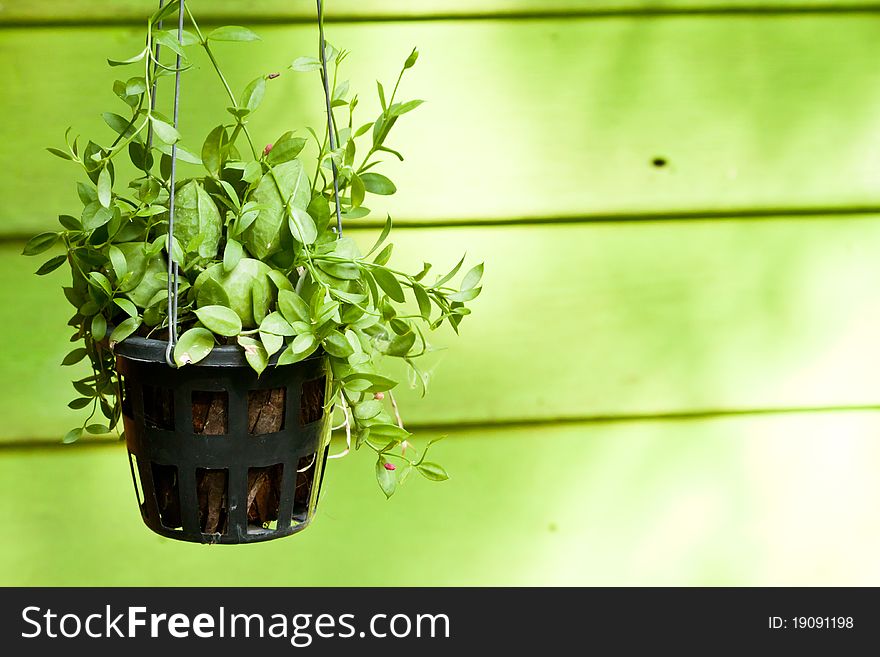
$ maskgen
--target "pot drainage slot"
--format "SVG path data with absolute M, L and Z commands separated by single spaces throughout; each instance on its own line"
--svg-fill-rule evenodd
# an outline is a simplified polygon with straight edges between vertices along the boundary
M 151 467 L 157 506 L 162 525 L 168 529 L 177 530 L 182 530 L 178 471 L 176 466 L 170 465 L 164 465 L 153 462 Z
M 302 386 L 300 401 L 300 424 L 304 426 L 320 420 L 324 414 L 324 398 L 326 386 L 326 376 L 307 381 Z
M 142 387 L 144 418 L 145 423 L 150 427 L 174 431 L 174 397 L 172 389 L 143 385 Z
M 283 431 L 285 422 L 286 388 L 276 388 L 274 389 L 267 389 L 249 390 L 248 395 L 248 419 L 249 435 L 262 435 Z
M 119 381 L 120 405 L 122 413 L 129 418 L 133 417 L 131 406 L 131 394 L 130 385 L 123 375 L 118 375 Z
M 317 466 L 316 461 L 316 454 L 302 457 L 298 460 L 294 498 L 294 505 L 292 518 L 294 522 L 301 523 L 307 520 L 310 499 Z
M 267 467 L 249 468 L 248 474 L 247 517 L 249 534 L 258 534 L 276 530 L 280 504 L 283 476 L 283 464 L 277 464 Z
M 228 433 L 228 417 L 229 397 L 227 391 L 192 391 L 192 418 L 193 432 L 198 435 L 224 435 Z
M 137 458 L 129 452 L 129 458 L 131 474 L 139 506 L 143 514 L 144 500 L 141 491 L 141 486 L 139 482 L 139 469 L 137 463 Z
M 200 527 L 202 534 L 225 534 L 228 529 L 228 469 L 212 469 L 198 468 L 196 472 Z

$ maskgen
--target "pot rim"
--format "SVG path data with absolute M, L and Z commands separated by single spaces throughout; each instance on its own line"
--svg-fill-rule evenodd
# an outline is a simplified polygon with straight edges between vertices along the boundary
M 132 360 L 144 362 L 153 362 L 166 365 L 165 355 L 168 341 L 136 336 L 131 336 L 115 345 L 114 354 Z M 186 367 L 250 367 L 245 357 L 244 350 L 240 345 L 216 345 L 209 354 L 202 360 Z M 315 353 L 308 357 L 302 362 L 323 357 L 322 349 L 318 349 Z M 269 359 L 269 366 L 275 366 L 283 349 Z

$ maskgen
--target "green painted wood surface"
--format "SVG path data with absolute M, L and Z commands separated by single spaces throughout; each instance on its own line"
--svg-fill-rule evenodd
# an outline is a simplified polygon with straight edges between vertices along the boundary
M 372 95 L 374 76 L 391 77 L 411 46 L 418 43 L 424 56 L 402 93 L 430 101 L 402 122 L 393 142 L 405 148 L 409 161 L 388 167 L 402 190 L 387 203 L 373 204 L 378 217 L 389 209 L 399 220 L 453 222 L 690 212 L 702 214 L 818 208 L 880 206 L 880 135 L 875 118 L 880 114 L 880 16 L 795 16 L 706 18 L 455 22 L 336 25 L 331 38 L 354 51 L 350 72 L 365 97 Z M 7 173 L 0 182 L 0 234 L 22 234 L 52 225 L 54 215 L 77 207 L 72 166 L 45 153 L 42 147 L 59 143 L 68 124 L 83 134 L 109 138 L 99 112 L 119 106 L 109 87 L 114 75 L 103 58 L 137 51 L 140 37 L 136 29 L 108 28 L 6 30 L 0 44 L 0 86 L 6 90 L 0 134 L 0 166 Z M 281 69 L 296 56 L 312 49 L 314 34 L 309 26 L 262 27 L 262 44 L 220 48 L 238 90 L 258 73 Z M 260 142 L 272 141 L 284 127 L 321 123 L 320 89 L 316 78 L 289 74 L 274 82 L 254 128 Z M 207 71 L 205 77 L 184 79 L 182 128 L 187 146 L 197 149 L 212 126 L 226 119 L 221 89 Z M 663 169 L 651 165 L 657 156 L 669 161 Z
M 684 422 L 646 422 L 458 432 L 436 447 L 436 456 L 448 466 L 453 477 L 442 485 L 414 479 L 387 503 L 372 478 L 369 456 L 361 453 L 330 463 L 318 520 L 300 536 L 270 543 L 239 547 L 203 547 L 161 539 L 142 527 L 122 446 L 0 451 L 0 514 L 15 524 L 0 543 L 0 585 L 145 585 L 878 585 L 880 528 L 864 518 L 877 516 L 880 416 L 869 413 L 833 413 Z
M 540 15 L 604 15 L 610 13 L 696 12 L 729 11 L 815 10 L 820 9 L 831 12 L 845 8 L 875 7 L 874 0 L 849 0 L 845 3 L 834 3 L 827 0 L 773 0 L 757 4 L 754 0 L 368 0 L 330 0 L 326 3 L 329 18 L 366 19 L 449 17 Z M 158 3 L 145 0 L 115 0 L 110 4 L 96 0 L 79 0 L 74 3 L 64 0 L 11 0 L 0 7 L 0 25 L 7 24 L 69 22 L 137 21 L 149 14 Z M 314 1 L 266 0 L 256 3 L 239 0 L 194 0 L 189 5 L 201 15 L 214 20 L 242 19 L 261 20 L 312 20 L 315 12 Z
M 486 259 L 485 289 L 457 340 L 441 333 L 435 344 L 450 347 L 439 355 L 430 394 L 422 401 L 414 391 L 403 390 L 400 397 L 407 420 L 417 424 L 454 424 L 723 410 L 876 404 L 880 398 L 880 297 L 875 293 L 880 274 L 880 220 L 830 217 L 823 219 L 580 225 L 540 227 L 462 228 L 400 231 L 395 241 L 401 268 L 420 269 L 415 253 L 448 268 L 466 247 L 473 262 Z M 69 347 L 65 323 L 69 313 L 60 292 L 61 274 L 40 280 L 31 274 L 39 262 L 18 257 L 19 245 L 8 245 L 0 259 L 0 342 L 9 347 L 0 353 L 0 379 L 10 383 L 0 401 L 0 434 L 5 439 L 57 439 L 76 417 L 68 408 L 70 369 L 57 366 Z M 353 234 L 365 245 L 372 240 L 371 230 Z M 21 316 L 24 304 L 36 310 L 27 321 Z

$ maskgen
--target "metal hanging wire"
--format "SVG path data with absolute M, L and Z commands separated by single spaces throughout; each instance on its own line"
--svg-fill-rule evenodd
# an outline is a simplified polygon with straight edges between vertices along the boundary
M 326 47 L 327 46 L 324 34 L 324 13 L 322 0 L 317 0 L 317 5 L 319 29 L 319 41 L 321 60 L 321 70 L 326 106 L 328 129 L 331 152 L 335 151 L 338 146 L 337 142 L 332 109 L 332 102 L 329 84 Z M 331 164 L 333 176 L 335 209 L 337 222 L 336 233 L 341 237 L 343 232 L 339 190 L 338 168 L 331 156 Z
M 179 266 L 174 256 L 174 231 L 177 160 L 177 146 L 175 142 L 171 149 L 171 159 L 169 214 L 166 250 L 168 254 L 168 285 L 167 289 L 168 309 L 168 341 L 165 354 L 166 363 L 171 367 L 176 367 L 173 356 L 174 348 L 178 338 L 179 296 Z M 329 140 L 331 151 L 335 151 L 338 146 L 333 115 L 327 61 L 327 46 L 324 33 L 324 13 L 322 0 L 317 0 L 321 70 L 325 99 Z M 331 163 L 333 178 L 337 236 L 341 237 L 343 232 L 338 169 L 331 156 Z M 176 57 L 175 76 L 175 85 L 173 101 L 173 126 L 177 130 L 179 121 L 180 81 L 182 60 L 179 52 Z M 184 6 L 185 0 L 179 0 L 178 19 L 178 42 L 182 42 L 185 10 Z M 155 54 L 158 63 L 160 48 L 157 42 Z M 156 95 L 155 88 L 151 98 L 155 109 Z M 164 0 L 160 0 L 159 5 L 160 10 L 164 5 Z M 152 129 L 150 129 L 150 143 L 152 140 Z

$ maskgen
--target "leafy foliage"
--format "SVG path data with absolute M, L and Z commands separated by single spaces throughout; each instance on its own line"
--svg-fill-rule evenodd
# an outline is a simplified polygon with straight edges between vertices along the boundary
M 355 128 L 358 98 L 338 75 L 348 53 L 327 45 L 328 72 L 317 57 L 299 57 L 290 70 L 330 77 L 336 149 L 330 149 L 329 130 L 308 129 L 319 151 L 314 162 L 301 157 L 307 141 L 290 130 L 264 149 L 257 148 L 247 126 L 278 74 L 257 77 L 236 97 L 219 66 L 211 46 L 217 41 L 246 42 L 260 39 L 252 30 L 236 26 L 220 27 L 205 35 L 187 8 L 190 32 L 163 31 L 158 24 L 176 12 L 174 2 L 152 16 L 144 49 L 129 59 L 108 60 L 111 67 L 133 67 L 134 75 L 112 86 L 128 116 L 107 112 L 102 117 L 116 135 L 110 144 L 66 138 L 66 149 L 49 148 L 50 153 L 80 166 L 85 178 L 76 184 L 82 207 L 78 214 L 60 216 L 61 231 L 40 233 L 28 242 L 23 254 L 34 257 L 62 243 L 67 254 L 51 256 L 35 273 L 44 275 L 67 263 L 73 278 L 63 292 L 75 311 L 68 324 L 75 330 L 70 341 L 78 344 L 62 362 L 69 366 L 89 358 L 93 373 L 72 383 L 78 394 L 69 407 L 91 411 L 81 427 L 68 432 L 63 442 L 73 442 L 86 433 L 105 433 L 119 424 L 120 410 L 113 347 L 133 335 L 166 339 L 168 330 L 167 258 L 173 258 L 180 268 L 180 336 L 173 355 L 181 368 L 205 358 L 217 344 L 239 344 L 253 370 L 296 363 L 321 350 L 329 359 L 333 384 L 328 406 L 342 409 L 355 435 L 356 447 L 368 447 L 377 453 L 376 473 L 381 489 L 389 497 L 414 469 L 431 481 L 448 478 L 442 467 L 416 456 L 390 391 L 399 383 L 380 372 L 384 357 L 403 359 L 423 383 L 417 360 L 431 349 L 425 335 L 447 322 L 455 331 L 470 310 L 465 305 L 479 294 L 483 265 L 472 268 L 457 288 L 450 284 L 464 262 L 428 283 L 429 265 L 413 275 L 390 266 L 392 220 L 388 217 L 380 237 L 365 256 L 352 239 L 335 234 L 333 164 L 338 170 L 342 215 L 347 222 L 369 215 L 368 196 L 395 194 L 395 183 L 375 170 L 387 156 L 403 159 L 387 142 L 396 123 L 423 101 L 397 101 L 403 74 L 417 63 L 417 49 L 408 56 L 389 96 L 379 82 L 380 116 Z M 176 71 L 157 54 L 157 46 L 180 58 L 182 71 L 189 71 L 188 50 L 203 48 L 229 98 L 228 116 L 206 135 L 199 151 L 188 149 L 185 136 L 153 107 L 157 79 Z M 182 160 L 204 166 L 204 175 L 176 182 L 174 239 L 168 244 L 172 145 Z M 138 173 L 129 181 L 119 181 L 115 165 L 127 157 Z M 100 414 L 108 424 L 93 421 Z

